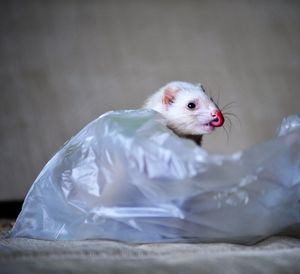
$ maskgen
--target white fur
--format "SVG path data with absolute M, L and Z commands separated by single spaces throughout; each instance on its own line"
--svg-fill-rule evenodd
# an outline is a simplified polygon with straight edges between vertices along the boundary
M 168 126 L 175 131 L 178 135 L 200 135 L 212 132 L 215 128 L 207 124 L 213 119 L 211 114 L 219 109 L 212 100 L 205 92 L 201 84 L 196 85 L 184 82 L 171 82 L 160 89 L 147 99 L 144 105 L 144 108 L 151 109 L 161 113 L 166 118 Z M 162 100 L 166 89 L 173 90 L 175 95 L 174 101 L 170 104 L 164 104 Z M 195 102 L 197 106 L 195 109 L 191 110 L 186 106 L 191 102 Z

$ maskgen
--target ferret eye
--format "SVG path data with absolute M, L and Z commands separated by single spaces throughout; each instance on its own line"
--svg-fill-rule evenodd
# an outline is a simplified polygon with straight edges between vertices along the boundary
M 196 107 L 195 103 L 191 103 L 193 102 L 190 103 L 187 105 L 189 109 L 194 109 Z

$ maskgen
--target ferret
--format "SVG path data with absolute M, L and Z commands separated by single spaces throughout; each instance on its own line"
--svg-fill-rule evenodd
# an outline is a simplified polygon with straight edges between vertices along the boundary
M 217 105 L 212 98 L 207 95 L 202 85 L 200 84 L 195 85 L 187 82 L 171 82 L 161 88 L 146 100 L 146 101 L 142 108 L 151 109 L 161 113 L 167 122 L 167 126 L 178 136 L 190 139 L 194 141 L 201 147 L 202 135 L 211 133 L 216 127 L 221 127 L 224 122 L 224 116 Z

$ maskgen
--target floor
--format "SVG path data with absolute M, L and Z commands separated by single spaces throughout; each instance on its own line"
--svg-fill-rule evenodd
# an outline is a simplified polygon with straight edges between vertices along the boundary
M 205 274 L 218 273 L 222 274 L 241 273 L 249 274 L 256 273 L 269 273 L 278 274 L 282 273 L 297 274 L 300 269 L 300 239 L 289 237 L 272 237 L 252 246 L 237 245 L 225 243 L 205 244 L 198 243 L 190 244 L 177 244 L 173 243 L 136 245 L 113 241 L 98 240 L 72 241 L 47 241 L 34 239 L 16 238 L 5 238 L 11 223 L 0 219 L 0 257 L 1 273 L 29 274 L 42 273 L 72 273 L 76 274 L 93 273 L 137 273 L 184 273 L 188 274 L 201 273 Z

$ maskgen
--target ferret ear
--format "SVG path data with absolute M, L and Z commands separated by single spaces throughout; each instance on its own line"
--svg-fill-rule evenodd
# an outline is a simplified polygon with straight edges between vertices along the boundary
M 164 88 L 164 93 L 162 99 L 162 103 L 166 105 L 169 105 L 173 103 L 175 99 L 176 94 L 178 91 L 173 89 L 169 87 L 168 86 L 165 90 Z

